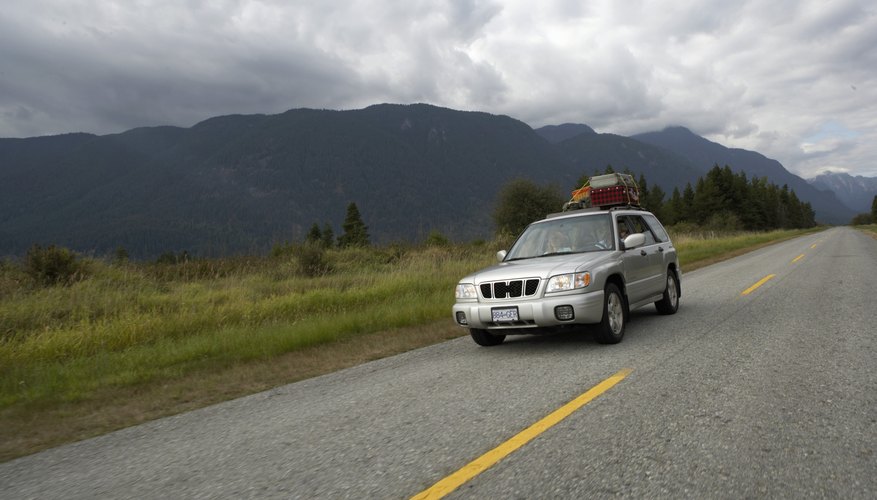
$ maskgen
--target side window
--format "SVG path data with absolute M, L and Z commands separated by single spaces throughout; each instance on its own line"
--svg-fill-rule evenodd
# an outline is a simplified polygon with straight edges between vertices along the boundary
M 655 236 L 659 242 L 668 242 L 670 239 L 668 234 L 656 217 L 653 215 L 649 214 L 644 216 L 645 220 L 651 228 Z
M 656 244 L 656 239 L 649 227 L 645 222 L 641 216 L 628 216 L 629 222 L 632 224 L 634 233 L 643 233 L 645 237 L 645 245 L 651 245 Z
M 618 239 L 621 241 L 625 239 L 628 235 L 633 233 L 632 224 L 630 221 L 630 216 L 622 216 L 617 218 Z

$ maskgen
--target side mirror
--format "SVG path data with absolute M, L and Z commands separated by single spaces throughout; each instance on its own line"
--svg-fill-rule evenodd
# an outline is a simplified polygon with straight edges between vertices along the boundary
M 496 257 L 499 262 L 502 262 L 506 256 L 507 255 L 507 251 L 505 250 L 501 250 L 496 253 Z
M 623 250 L 635 248 L 641 246 L 645 243 L 645 238 L 644 234 L 640 233 L 636 233 L 628 236 L 622 241 Z

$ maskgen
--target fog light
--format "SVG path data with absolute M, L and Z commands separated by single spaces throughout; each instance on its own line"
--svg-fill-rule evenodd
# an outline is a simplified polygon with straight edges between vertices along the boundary
M 564 305 L 555 307 L 555 314 L 556 318 L 560 321 L 569 321 L 574 319 L 574 308 L 570 305 Z
M 468 321 L 464 312 L 460 311 L 456 312 L 456 319 L 459 325 L 467 325 Z

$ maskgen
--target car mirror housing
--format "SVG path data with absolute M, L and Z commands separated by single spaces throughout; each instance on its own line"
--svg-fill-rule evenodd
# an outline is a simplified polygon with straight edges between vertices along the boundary
M 506 256 L 507 255 L 507 251 L 505 250 L 501 250 L 496 253 L 496 257 L 499 262 L 502 262 Z
M 640 233 L 636 233 L 628 236 L 622 241 L 623 248 L 624 250 L 631 249 L 641 246 L 645 243 L 645 238 L 644 234 Z

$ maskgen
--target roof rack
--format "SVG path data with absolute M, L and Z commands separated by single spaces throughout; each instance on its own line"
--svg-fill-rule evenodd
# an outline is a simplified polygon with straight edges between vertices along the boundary
M 632 210 L 647 211 L 647 209 L 638 205 L 611 205 L 613 206 L 590 207 L 575 209 L 568 209 L 564 211 L 551 213 L 546 215 L 545 219 L 563 216 L 575 215 L 575 213 L 584 213 L 607 212 L 622 210 Z
M 590 207 L 599 207 L 604 209 L 616 206 L 640 207 L 640 197 L 639 188 L 632 175 L 613 173 L 604 175 L 590 177 L 581 188 L 573 191 L 571 199 L 563 205 L 562 211 L 578 210 Z

